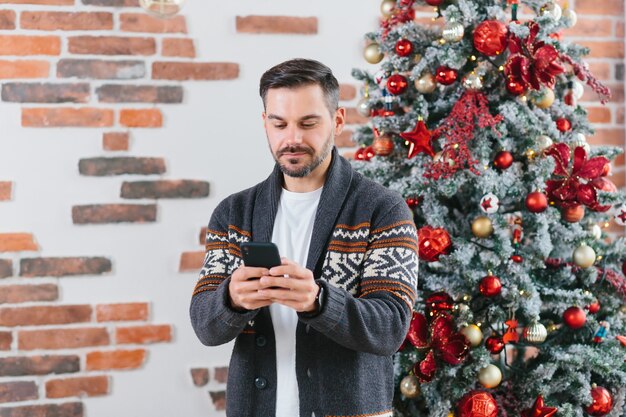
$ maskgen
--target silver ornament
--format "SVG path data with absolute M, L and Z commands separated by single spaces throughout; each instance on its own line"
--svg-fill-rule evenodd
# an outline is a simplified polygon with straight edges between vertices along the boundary
M 583 84 L 578 81 L 572 81 L 572 86 L 571 88 L 576 99 L 579 100 L 583 97 L 584 92 L 584 88 Z
M 463 81 L 463 86 L 468 90 L 473 91 L 477 91 L 483 88 L 482 78 L 473 72 L 472 72 L 465 77 Z
M 572 9 L 569 7 L 562 11 L 562 19 L 565 19 L 566 21 L 567 26 L 571 28 L 572 27 L 576 25 L 578 18 L 576 12 Z
M 541 135 L 537 137 L 536 141 L 538 150 L 542 151 L 548 148 L 553 145 L 553 141 L 549 136 L 543 135 Z
M 562 11 L 561 7 L 557 4 L 553 2 L 550 2 L 541 7 L 541 14 L 545 16 L 550 16 L 554 21 L 558 21 L 560 19 L 562 15 Z
M 463 39 L 464 35 L 464 27 L 460 22 L 451 21 L 446 24 L 443 29 L 442 34 L 443 39 L 448 42 L 458 42 Z
M 547 331 L 546 327 L 542 324 L 536 321 L 534 321 L 528 326 L 524 328 L 523 336 L 527 342 L 538 344 L 543 343 L 547 337 Z
M 364 97 L 359 100 L 359 101 L 356 106 L 357 112 L 361 115 L 365 117 L 369 117 L 371 114 L 371 109 L 370 107 L 368 98 Z

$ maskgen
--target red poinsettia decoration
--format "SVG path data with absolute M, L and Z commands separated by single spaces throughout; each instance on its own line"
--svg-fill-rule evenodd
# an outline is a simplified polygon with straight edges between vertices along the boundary
M 524 87 L 525 91 L 529 86 L 536 90 L 540 90 L 542 84 L 553 89 L 555 82 L 555 77 L 566 70 L 559 61 L 559 54 L 554 46 L 545 44 L 545 42 L 536 40 L 540 27 L 537 23 L 532 21 L 528 23 L 530 34 L 524 40 L 512 34 L 509 39 L 509 45 L 510 55 L 505 66 L 505 73 L 509 81 L 513 81 Z
M 457 332 L 452 318 L 449 314 L 442 312 L 436 315 L 429 325 L 425 316 L 420 313 L 414 312 L 408 333 L 406 338 L 411 344 L 419 349 L 428 349 L 426 356 L 423 360 L 415 364 L 413 371 L 416 376 L 423 382 L 428 382 L 432 380 L 437 369 L 436 357 L 444 362 L 453 365 L 457 365 L 463 362 L 469 353 L 470 345 L 469 341 L 461 333 Z
M 577 147 L 574 151 L 573 167 L 569 171 L 571 149 L 566 143 L 557 143 L 546 150 L 546 154 L 552 156 L 556 162 L 556 166 L 553 175 L 558 178 L 546 181 L 548 197 L 560 207 L 568 208 L 583 204 L 595 211 L 607 211 L 611 206 L 602 206 L 598 203 L 597 190 L 608 191 L 615 191 L 615 186 L 611 181 L 603 177 L 608 171 L 609 160 L 603 156 L 599 156 L 589 159 L 586 150 L 582 147 Z

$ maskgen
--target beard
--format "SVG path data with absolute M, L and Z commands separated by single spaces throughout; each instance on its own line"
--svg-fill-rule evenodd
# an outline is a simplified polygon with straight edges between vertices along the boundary
M 280 169 L 283 174 L 295 178 L 302 178 L 307 176 L 319 166 L 330 154 L 332 150 L 334 142 L 334 132 L 333 131 L 324 143 L 320 152 L 316 154 L 314 149 L 304 145 L 293 145 L 285 147 L 276 152 L 274 158 Z M 292 167 L 300 162 L 302 158 L 296 158 L 288 159 L 287 161 L 289 165 L 279 162 L 280 157 L 286 153 L 304 153 L 313 157 L 312 158 L 311 162 L 304 166 L 300 167 Z

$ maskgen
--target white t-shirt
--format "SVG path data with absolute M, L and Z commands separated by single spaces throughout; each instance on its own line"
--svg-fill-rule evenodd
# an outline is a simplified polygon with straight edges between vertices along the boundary
M 283 188 L 272 234 L 272 242 L 278 246 L 280 255 L 298 263 L 301 267 L 306 267 L 307 258 L 317 209 L 323 187 L 315 191 L 303 193 L 290 192 Z M 299 398 L 296 374 L 296 329 L 298 321 L 297 313 L 289 307 L 274 303 L 270 307 L 276 342 L 277 386 L 276 411 L 276 417 L 290 417 L 299 416 Z

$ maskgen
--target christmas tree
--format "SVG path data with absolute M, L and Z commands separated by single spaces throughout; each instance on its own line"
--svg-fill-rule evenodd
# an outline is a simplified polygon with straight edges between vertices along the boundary
M 560 31 L 577 23 L 575 10 L 548 0 L 424 0 L 435 9 L 435 26 L 415 23 L 415 0 L 383 0 L 380 28 L 366 35 L 365 59 L 376 66 L 374 71 L 354 70 L 353 75 L 364 83 L 358 111 L 371 119 L 354 134 L 359 147 L 353 166 L 363 174 L 402 194 L 413 211 L 419 237 L 419 295 L 406 341 L 396 356 L 395 415 L 444 417 L 547 416 L 624 416 L 626 389 L 626 249 L 624 237 L 610 236 L 605 229 L 612 221 L 623 226 L 626 221 L 626 194 L 609 181 L 612 160 L 623 150 L 606 146 L 590 147 L 585 138 L 593 133 L 586 110 L 577 104 L 585 83 L 606 102 L 611 93 L 592 75 L 583 59 L 589 51 L 560 37 Z

